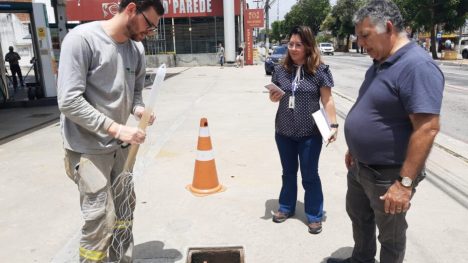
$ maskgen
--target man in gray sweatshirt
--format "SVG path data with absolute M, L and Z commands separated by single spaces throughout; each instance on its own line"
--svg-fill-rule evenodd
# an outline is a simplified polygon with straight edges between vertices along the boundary
M 65 151 L 65 167 L 68 176 L 78 185 L 82 215 L 85 222 L 83 226 L 79 250 L 80 262 L 132 262 L 133 237 L 127 238 L 122 251 L 114 251 L 110 246 L 112 239 L 123 228 L 132 229 L 132 222 L 120 220 L 115 211 L 120 201 L 115 200 L 111 186 L 114 180 L 122 171 L 129 149 L 121 146 L 120 142 L 139 144 L 144 142 L 146 134 L 140 128 L 125 125 L 131 113 L 140 118 L 144 110 L 142 92 L 145 76 L 145 59 L 143 46 L 140 42 L 148 35 L 155 34 L 160 17 L 165 13 L 160 0 L 121 0 L 119 13 L 109 20 L 93 22 L 78 26 L 67 35 L 63 43 L 61 51 L 58 81 L 58 103 L 61 113 L 61 130 Z M 151 117 L 150 124 L 155 119 Z

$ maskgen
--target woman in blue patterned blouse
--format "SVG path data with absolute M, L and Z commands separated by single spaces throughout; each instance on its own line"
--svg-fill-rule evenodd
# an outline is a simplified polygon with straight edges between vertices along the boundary
M 273 222 L 280 223 L 294 215 L 297 198 L 297 173 L 300 166 L 302 178 L 302 184 L 305 191 L 304 201 L 305 213 L 307 217 L 308 231 L 313 234 L 319 234 L 322 230 L 323 206 L 323 196 L 320 178 L 318 172 L 318 163 L 323 141 L 332 142 L 336 140 L 338 124 L 336 122 L 336 112 L 331 90 L 334 84 L 332 75 L 327 65 L 323 64 L 311 29 L 306 26 L 298 26 L 293 28 L 289 35 L 288 52 L 283 62 L 275 67 L 272 77 L 272 82 L 278 86 L 284 93 L 270 89 L 270 100 L 279 103 L 275 121 L 275 138 L 281 161 L 283 173 L 282 178 L 282 186 L 279 198 L 279 208 L 273 217 Z M 312 113 L 320 109 L 320 101 L 327 114 L 331 129 L 331 134 L 329 138 L 322 138 L 313 118 Z

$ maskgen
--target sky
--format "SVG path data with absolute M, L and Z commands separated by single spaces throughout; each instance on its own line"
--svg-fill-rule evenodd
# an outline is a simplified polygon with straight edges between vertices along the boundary
M 276 1 L 271 7 L 269 16 L 270 24 L 278 20 L 279 16 L 279 20 L 283 20 L 286 13 L 290 11 L 291 7 L 298 1 L 295 0 L 276 0 Z M 258 3 L 260 8 L 262 8 L 265 1 L 266 0 L 247 0 L 247 3 L 249 3 L 250 8 L 257 8 L 257 3 L 253 1 L 261 1 Z M 330 0 L 331 5 L 335 5 L 336 4 L 336 0 Z M 272 0 L 270 0 L 271 3 Z

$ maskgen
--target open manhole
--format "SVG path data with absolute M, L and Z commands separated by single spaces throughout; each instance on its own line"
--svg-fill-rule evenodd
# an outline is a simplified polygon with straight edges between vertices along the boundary
M 188 248 L 187 263 L 244 263 L 244 251 L 243 247 L 200 247 L 196 248 Z

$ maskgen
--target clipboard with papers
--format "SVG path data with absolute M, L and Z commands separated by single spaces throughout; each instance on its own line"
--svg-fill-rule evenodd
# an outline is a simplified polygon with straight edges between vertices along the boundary
M 313 117 L 318 128 L 322 136 L 323 142 L 325 143 L 330 136 L 331 134 L 331 130 L 329 122 L 327 116 L 326 112 L 323 107 L 319 109 L 319 110 L 313 113 L 312 112 L 312 117 Z

